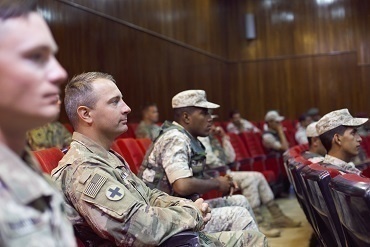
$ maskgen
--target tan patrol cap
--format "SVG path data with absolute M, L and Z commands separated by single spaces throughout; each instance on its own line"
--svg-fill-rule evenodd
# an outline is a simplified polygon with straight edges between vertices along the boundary
M 281 117 L 278 112 L 274 110 L 267 112 L 265 116 L 265 120 L 266 122 L 271 121 L 275 121 L 280 122 L 285 119 L 282 115 Z
M 312 122 L 314 123 L 309 124 L 306 129 L 306 136 L 309 137 L 317 137 L 320 135 L 317 132 L 316 128 L 317 122 Z
M 316 129 L 318 134 L 320 135 L 339 126 L 344 125 L 342 126 L 358 127 L 362 125 L 369 120 L 367 119 L 369 118 L 355 118 L 349 113 L 348 109 L 342 109 L 334 111 L 333 111 L 325 115 L 317 122 Z
M 192 106 L 210 109 L 219 108 L 220 106 L 216 104 L 207 101 L 206 96 L 206 94 L 204 90 L 187 90 L 179 93 L 172 98 L 172 108 L 179 108 Z

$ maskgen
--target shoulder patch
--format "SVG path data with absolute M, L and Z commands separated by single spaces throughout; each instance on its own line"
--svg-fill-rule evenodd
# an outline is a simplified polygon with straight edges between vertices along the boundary
M 95 198 L 98 193 L 107 180 L 107 177 L 103 176 L 99 174 L 95 174 L 89 183 L 85 188 L 83 192 L 83 194 L 92 198 Z
M 116 185 L 110 185 L 106 190 L 106 196 L 109 200 L 116 201 L 117 201 L 123 198 L 124 194 L 124 190 L 120 187 Z

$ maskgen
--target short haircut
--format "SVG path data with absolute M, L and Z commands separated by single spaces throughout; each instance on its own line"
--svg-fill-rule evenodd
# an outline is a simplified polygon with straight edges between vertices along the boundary
M 232 119 L 235 114 L 240 114 L 240 112 L 238 110 L 234 109 L 235 110 L 231 110 L 229 113 L 229 118 Z
M 311 117 L 307 114 L 301 114 L 303 115 L 299 116 L 298 121 L 301 122 L 305 121 L 308 117 Z
M 341 125 L 337 127 L 324 133 L 319 136 L 321 141 L 323 145 L 327 151 L 328 152 L 331 150 L 332 146 L 332 141 L 335 134 L 343 135 L 346 130 L 348 127 Z
M 199 107 L 189 106 L 187 107 L 176 108 L 172 109 L 174 110 L 174 120 L 178 123 L 181 118 L 183 113 L 186 112 L 189 114 L 192 114 L 195 110 L 199 109 Z
M 32 12 L 35 12 L 37 9 L 36 1 L 34 0 L 1 0 L 0 3 L 0 21 L 5 20 L 12 18 L 16 18 L 21 16 L 25 16 Z
M 146 111 L 151 107 L 157 107 L 156 103 L 152 102 L 146 102 L 142 107 L 142 112 Z
M 66 85 L 65 90 L 65 97 L 64 102 L 67 115 L 73 127 L 76 128 L 78 121 L 78 116 L 77 111 L 78 107 L 82 106 L 86 106 L 92 108 L 95 106 L 97 99 L 96 95 L 91 91 L 93 91 L 92 84 L 95 81 L 99 79 L 107 79 L 115 83 L 116 83 L 114 79 L 111 75 L 105 73 L 97 72 L 87 72 L 74 76 L 70 82 Z
M 308 143 L 310 147 L 312 144 L 312 137 L 307 137 Z

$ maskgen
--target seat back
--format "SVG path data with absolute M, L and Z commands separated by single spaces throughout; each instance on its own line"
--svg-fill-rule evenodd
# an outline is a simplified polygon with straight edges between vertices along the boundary
M 236 155 L 236 159 L 237 161 L 242 160 L 246 158 L 250 158 L 251 157 L 249 153 L 244 144 L 238 135 L 234 133 L 228 133 L 228 134 L 230 138 L 230 142 L 234 149 Z
M 131 169 L 135 174 L 138 174 L 139 169 L 144 158 L 144 153 L 139 146 L 135 139 L 131 138 L 122 138 L 116 140 L 114 145 L 112 147 L 113 150 L 118 147 L 120 151 L 119 153 L 124 157 L 127 162 L 128 162 Z
M 333 178 L 329 185 L 329 187 L 335 203 L 336 209 L 338 213 L 342 227 L 344 231 L 348 246 L 358 247 L 370 246 L 370 223 L 369 219 L 370 211 L 370 179 L 361 177 L 355 174 L 345 174 Z
M 261 141 L 262 140 L 260 134 L 251 132 L 244 132 L 239 134 L 240 137 L 243 141 L 247 148 L 249 152 L 252 157 L 257 156 L 264 155 L 266 154 Z
M 144 155 L 152 143 L 152 141 L 148 138 L 140 138 L 135 140 L 137 141 L 137 142 L 139 146 L 144 153 Z
M 325 168 L 317 164 L 312 164 L 303 168 L 301 173 L 304 183 L 304 187 L 307 193 L 308 198 L 312 207 L 313 215 L 315 219 L 317 229 L 323 240 L 326 246 L 346 246 L 345 238 L 335 206 L 333 199 L 328 186 L 331 179 L 330 173 L 334 176 L 338 175 L 339 171 L 335 170 L 329 171 Z
M 57 167 L 59 162 L 63 157 L 64 156 L 63 152 L 59 149 L 55 147 L 56 148 L 50 148 L 42 150 L 37 151 L 33 151 L 34 156 L 36 157 L 41 166 L 42 170 L 46 173 L 50 174 L 53 169 Z

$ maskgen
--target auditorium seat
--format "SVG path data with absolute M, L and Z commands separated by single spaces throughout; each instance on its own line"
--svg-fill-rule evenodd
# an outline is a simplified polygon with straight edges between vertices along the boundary
M 332 177 L 334 177 L 340 174 L 338 170 L 325 168 L 317 164 L 313 164 L 306 166 L 302 169 L 301 174 L 306 192 L 311 205 L 316 227 L 323 241 L 325 246 L 340 246 L 344 247 L 346 244 L 344 235 L 331 193 L 330 192 L 328 185 Z
M 138 172 L 144 157 L 144 153 L 139 146 L 135 139 L 131 138 L 122 138 L 116 140 L 114 145 L 112 147 L 113 150 L 116 151 L 122 155 L 123 157 L 128 163 L 133 173 L 138 174 Z
M 54 148 L 50 148 L 42 150 L 37 151 L 33 151 L 34 156 L 36 157 L 40 164 L 43 171 L 46 173 L 50 174 L 53 169 L 57 167 L 59 162 L 63 157 L 64 156 L 63 152 L 59 149 L 55 147 Z
M 72 125 L 69 123 L 63 123 L 64 127 L 72 134 L 73 134 L 74 130 Z
M 344 231 L 347 242 L 347 246 L 360 247 L 370 246 L 370 223 L 369 219 L 370 213 L 370 179 L 359 176 L 355 174 L 345 174 L 336 177 L 328 184 L 335 203 L 336 209 L 338 213 L 342 227 Z
M 259 133 L 247 132 L 243 132 L 238 135 L 242 141 L 245 146 L 251 157 L 258 161 L 263 157 L 262 161 L 264 170 L 269 170 L 274 172 L 276 179 L 279 179 L 283 173 L 282 173 L 281 169 L 283 165 L 279 154 L 267 154 L 265 151 L 264 147 L 262 145 L 262 138 L 260 134 Z M 285 170 L 284 173 L 285 175 Z
M 135 140 L 137 141 L 137 142 L 141 149 L 144 153 L 144 155 L 152 143 L 152 141 L 148 138 L 140 138 Z

